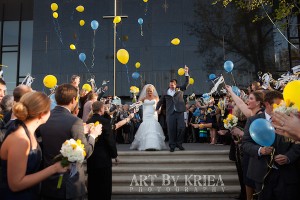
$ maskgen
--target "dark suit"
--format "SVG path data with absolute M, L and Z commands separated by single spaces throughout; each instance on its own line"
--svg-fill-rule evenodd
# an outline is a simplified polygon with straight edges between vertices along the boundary
M 66 108 L 60 106 L 56 106 L 51 112 L 51 114 L 47 122 L 39 128 L 38 133 L 42 136 L 43 154 L 43 167 L 45 168 L 53 164 L 53 158 L 60 154 L 60 150 L 63 143 L 67 140 L 72 138 L 76 140 L 80 139 L 84 145 L 85 150 L 87 154 L 86 159 L 92 154 L 95 142 L 94 138 L 90 136 L 86 137 L 84 134 L 83 124 L 82 120 L 77 117 L 73 116 Z M 77 167 L 78 171 L 71 179 L 68 172 L 64 174 L 61 188 L 57 189 L 59 174 L 54 175 L 42 182 L 42 196 L 46 199 L 56 198 L 57 199 L 72 199 L 79 198 L 86 195 L 85 178 L 84 169 L 82 164 L 78 164 Z
M 247 176 L 251 179 L 255 181 L 257 186 L 259 186 L 256 190 L 261 191 L 261 186 L 264 182 L 264 187 L 263 191 L 259 194 L 259 198 L 264 200 L 271 199 L 298 199 L 300 196 L 299 189 L 294 189 L 299 187 L 300 179 L 300 175 L 299 171 L 296 166 L 296 161 L 299 160 L 300 154 L 300 145 L 289 142 L 282 136 L 276 134 L 275 140 L 273 146 L 275 150 L 274 156 L 279 154 L 287 156 L 290 162 L 283 165 L 279 165 L 275 162 L 271 165 L 273 165 L 279 169 L 272 168 L 268 175 L 264 180 L 264 177 L 267 173 L 269 171 L 268 164 L 270 161 L 270 156 L 258 155 L 258 151 L 261 146 L 255 143 L 252 139 L 249 132 L 249 128 L 252 122 L 256 119 L 261 118 L 265 118 L 265 113 L 262 113 L 249 118 L 245 126 L 242 147 L 244 152 L 250 155 L 248 170 Z
M 186 80 L 183 86 L 177 86 L 176 89 L 174 96 L 171 96 L 167 94 L 168 90 L 166 90 L 164 94 L 161 97 L 158 103 L 157 104 L 156 110 L 158 110 L 161 106 L 163 103 L 166 107 L 166 119 L 168 128 L 169 140 L 169 144 L 170 148 L 174 148 L 177 146 L 181 146 L 184 140 L 184 133 L 185 129 L 184 114 L 185 110 L 186 110 L 184 101 L 183 94 L 187 87 L 189 82 L 189 76 L 185 76 Z
M 88 199 L 91 200 L 95 199 L 96 200 L 100 199 L 105 200 L 110 200 L 112 191 L 112 158 L 116 158 L 118 156 L 117 151 L 115 139 L 111 127 L 110 120 L 103 117 L 98 114 L 94 114 L 86 123 L 94 123 L 98 121 L 102 124 L 102 133 L 96 141 L 94 150 L 93 154 L 89 157 L 87 161 L 88 183 Z

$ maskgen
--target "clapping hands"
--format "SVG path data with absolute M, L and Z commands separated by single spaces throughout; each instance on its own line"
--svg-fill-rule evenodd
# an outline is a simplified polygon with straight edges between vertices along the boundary
M 102 134 L 102 124 L 95 125 L 92 123 L 88 124 L 84 124 L 84 133 L 92 135 L 95 139 L 96 138 L 100 135 Z

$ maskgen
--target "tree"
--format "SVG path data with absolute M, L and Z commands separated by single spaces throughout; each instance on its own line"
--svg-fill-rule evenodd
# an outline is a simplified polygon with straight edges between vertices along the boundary
M 236 7 L 245 11 L 255 11 L 259 10 L 263 12 L 261 12 L 253 18 L 254 21 L 265 18 L 267 14 L 275 21 L 280 21 L 284 19 L 296 16 L 300 13 L 300 8 L 299 6 L 300 0 L 216 0 L 216 1 L 212 3 L 215 4 L 222 3 L 224 7 L 228 6 L 231 3 L 236 5 Z
M 190 34 L 199 38 L 198 50 L 201 55 L 205 55 L 207 64 L 215 65 L 224 62 L 226 55 L 226 59 L 233 59 L 234 62 L 242 66 L 255 66 L 255 71 L 265 71 L 265 69 L 274 65 L 273 58 L 269 52 L 273 52 L 273 36 L 272 38 L 273 29 L 272 25 L 265 19 L 252 23 L 252 18 L 258 13 L 254 11 L 245 12 L 240 9 L 236 9 L 235 5 L 228 5 L 224 10 L 220 4 L 212 6 L 210 2 L 198 0 L 195 6 L 195 22 L 187 24 L 189 28 Z

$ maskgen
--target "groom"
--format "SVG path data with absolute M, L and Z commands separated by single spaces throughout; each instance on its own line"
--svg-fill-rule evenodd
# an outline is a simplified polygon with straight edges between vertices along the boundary
M 164 104 L 166 105 L 166 116 L 168 131 L 170 152 L 174 152 L 174 151 L 177 146 L 180 150 L 184 150 L 182 144 L 184 140 L 185 123 L 184 120 L 185 103 L 183 97 L 183 91 L 185 91 L 189 83 L 188 67 L 186 65 L 185 68 L 185 76 L 186 80 L 183 86 L 177 86 L 177 81 L 176 79 L 172 79 L 169 84 L 169 88 L 163 94 L 157 104 L 156 110 L 160 110 L 159 109 L 163 103 Z

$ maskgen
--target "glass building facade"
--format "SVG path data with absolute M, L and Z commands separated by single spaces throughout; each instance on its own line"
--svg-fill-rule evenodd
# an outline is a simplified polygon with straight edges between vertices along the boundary
M 259 30 L 253 25 L 247 26 L 246 15 L 241 15 L 230 6 L 224 8 L 220 5 L 215 6 L 211 5 L 212 1 L 202 0 L 149 0 L 147 4 L 140 0 L 117 0 L 117 14 L 128 18 L 122 18 L 122 22 L 117 25 L 116 44 L 117 50 L 123 48 L 129 52 L 130 58 L 126 66 L 116 61 L 116 96 L 130 96 L 129 87 L 135 85 L 141 88 L 145 83 L 151 83 L 156 86 L 160 95 L 168 86 L 170 79 L 176 78 L 181 85 L 185 79 L 177 74 L 177 70 L 186 64 L 190 69 L 190 75 L 196 82 L 188 88 L 187 94 L 195 93 L 200 94 L 210 91 L 214 84 L 208 80 L 209 74 L 224 75 L 227 84 L 233 85 L 233 76 L 237 84 L 241 89 L 247 87 L 251 81 L 257 79 L 257 71 L 283 71 L 282 64 L 277 64 L 278 44 L 274 46 L 274 33 L 273 28 L 269 22 Z M 4 77 L 11 91 L 30 72 L 34 78 L 33 88 L 40 90 L 50 92 L 43 84 L 43 79 L 48 73 L 56 76 L 59 84 L 69 82 L 72 75 L 77 74 L 81 76 L 81 84 L 85 83 L 94 75 L 97 86 L 101 88 L 102 80 L 110 80 L 108 94 L 113 94 L 114 67 L 113 62 L 114 33 L 112 20 L 103 16 L 112 16 L 114 12 L 114 0 L 102 0 L 78 1 L 70 0 L 56 1 L 58 5 L 58 18 L 53 18 L 53 12 L 49 6 L 55 1 L 45 0 L 0 0 L 1 45 L 0 64 L 7 65 L 4 69 Z M 232 75 L 225 72 L 222 64 L 227 60 L 231 60 L 235 63 Z M 98 28 L 95 32 L 91 27 L 91 20 L 96 20 L 100 23 Z M 181 42 L 177 47 L 170 43 L 173 38 L 179 38 Z M 79 53 L 86 53 L 85 64 L 79 60 Z M 84 6 L 85 10 L 80 13 L 75 10 L 78 5 Z M 137 79 L 132 78 L 132 72 L 138 72 L 141 76 Z M 287 47 L 284 41 L 279 45 L 286 51 Z M 142 67 L 135 69 L 135 62 L 140 62 Z M 79 20 L 85 20 L 85 26 L 79 26 Z M 70 44 L 76 45 L 76 50 L 70 50 Z M 261 46 L 260 40 L 270 42 Z M 139 17 L 143 19 L 142 26 L 138 22 Z M 260 37 L 268 33 L 267 38 Z M 258 63 L 255 57 L 260 57 Z M 244 41 L 252 41 L 248 43 Z

